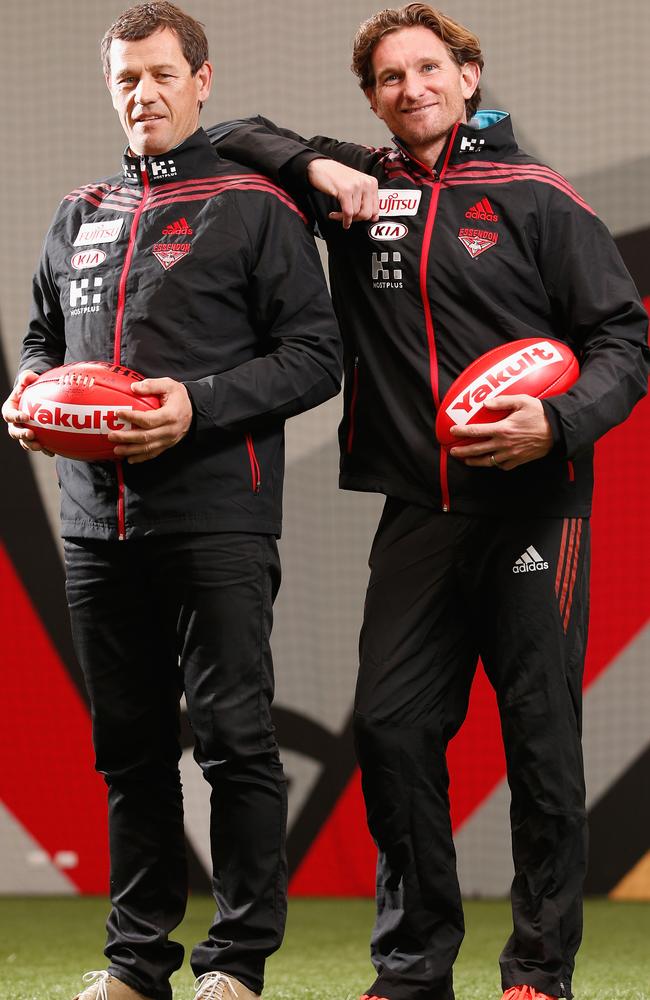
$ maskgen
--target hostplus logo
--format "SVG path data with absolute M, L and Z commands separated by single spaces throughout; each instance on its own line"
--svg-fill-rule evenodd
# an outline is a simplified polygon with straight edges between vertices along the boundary
M 125 162 L 123 165 L 123 175 L 126 181 L 137 182 L 139 179 L 139 175 L 137 167 L 135 163 L 129 163 Z
M 536 572 L 541 571 L 548 570 L 549 565 L 531 544 L 517 560 L 512 568 L 512 572 L 516 574 Z
M 398 288 L 403 288 L 403 272 L 401 266 L 402 260 L 400 252 L 372 253 L 372 274 L 373 288 L 377 289 Z
M 151 168 L 152 176 L 154 180 L 170 178 L 177 175 L 177 170 L 173 159 L 166 160 L 151 160 Z
M 70 311 L 71 316 L 77 316 L 85 314 L 98 312 L 101 304 L 103 277 L 73 279 L 70 283 L 69 295 Z
M 473 138 L 469 138 L 463 135 L 460 145 L 460 153 L 481 152 L 485 143 L 485 139 Z

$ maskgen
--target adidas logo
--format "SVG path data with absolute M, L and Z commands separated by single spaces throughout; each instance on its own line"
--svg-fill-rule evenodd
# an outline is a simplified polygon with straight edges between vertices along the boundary
M 512 571 L 517 574 L 548 570 L 549 566 L 547 560 L 546 562 L 531 544 L 517 560 L 514 565 Z
M 193 231 L 190 227 L 185 217 L 182 217 L 181 219 L 174 222 L 168 226 L 163 230 L 162 235 L 167 236 L 185 236 L 192 235 Z
M 483 221 L 489 221 L 495 223 L 499 221 L 499 217 L 494 211 L 487 197 L 484 197 L 467 211 L 464 216 L 469 219 L 475 219 Z

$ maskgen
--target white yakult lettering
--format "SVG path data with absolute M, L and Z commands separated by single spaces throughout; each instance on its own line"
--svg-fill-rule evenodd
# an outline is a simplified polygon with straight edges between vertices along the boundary
M 117 406 L 91 406 L 42 400 L 27 403 L 29 418 L 26 423 L 34 427 L 48 427 L 76 434 L 106 434 L 115 430 L 131 430 L 131 423 L 117 416 Z M 118 409 L 132 409 L 126 407 Z
M 479 376 L 447 405 L 446 411 L 455 424 L 462 425 L 467 424 L 478 411 L 485 401 L 500 395 L 504 387 L 514 384 L 531 372 L 563 360 L 559 351 L 549 342 L 541 341 L 524 350 L 515 352 Z

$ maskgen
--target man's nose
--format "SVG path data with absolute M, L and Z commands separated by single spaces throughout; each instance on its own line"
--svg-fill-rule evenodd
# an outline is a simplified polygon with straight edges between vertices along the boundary
M 407 71 L 404 77 L 403 90 L 404 96 L 409 100 L 413 101 L 418 99 L 422 94 L 424 89 L 422 80 L 419 74 L 415 71 Z
M 154 78 L 148 74 L 144 74 L 140 79 L 135 90 L 135 102 L 141 105 L 146 105 L 155 101 L 157 97 L 157 90 Z

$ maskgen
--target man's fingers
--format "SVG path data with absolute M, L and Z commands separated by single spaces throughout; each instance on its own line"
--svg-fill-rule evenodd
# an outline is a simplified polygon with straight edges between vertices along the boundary
M 117 410 L 116 415 L 122 420 L 130 424 L 135 428 L 152 429 L 163 425 L 169 421 L 169 415 L 164 413 L 162 409 L 152 410 L 127 409 L 121 410 Z M 129 431 L 112 431 L 109 435 L 109 440 L 114 440 L 113 434 L 132 433 Z
M 504 427 L 507 418 L 492 422 L 488 424 L 460 425 L 455 425 L 451 427 L 450 432 L 454 437 L 470 439 L 486 439 L 486 434 L 491 439 L 503 431 Z
M 329 214 L 329 218 L 343 223 L 344 228 L 348 229 L 352 222 L 367 221 L 375 221 L 378 217 L 379 204 L 376 185 L 365 184 L 355 184 L 349 188 L 341 188 L 335 192 L 335 196 L 339 202 L 340 211 L 335 211 Z M 364 177 L 364 181 L 372 180 Z

